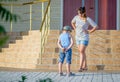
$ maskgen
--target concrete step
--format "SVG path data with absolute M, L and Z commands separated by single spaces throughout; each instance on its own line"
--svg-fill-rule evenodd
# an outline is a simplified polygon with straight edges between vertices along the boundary
M 27 36 L 22 36 L 22 39 L 20 39 L 23 34 L 21 33 L 13 33 L 14 36 L 9 38 L 12 38 L 12 40 L 8 40 L 12 42 L 10 43 L 9 41 L 8 44 L 9 44 L 7 48 L 0 49 L 4 51 L 0 53 L 0 66 L 4 67 L 5 66 L 9 67 L 22 68 L 29 68 L 46 69 L 51 69 L 58 70 L 58 63 L 59 53 L 59 49 L 57 45 L 57 39 L 59 35 L 59 31 L 50 31 L 50 35 L 49 35 L 47 40 L 48 40 L 44 47 L 45 47 L 45 53 L 42 54 L 42 65 L 37 65 L 40 64 L 40 54 L 39 56 L 40 50 L 40 32 L 38 31 L 30 31 Z M 102 65 L 104 66 L 104 70 L 116 70 L 114 69 L 120 70 L 119 64 L 120 66 L 120 59 L 119 61 L 120 56 L 119 43 L 119 37 L 117 37 L 117 39 L 114 38 L 118 33 L 115 34 L 110 36 L 109 33 L 107 35 L 107 31 L 99 31 L 97 32 L 94 33 L 96 34 L 92 34 L 91 33 L 90 38 L 95 38 L 90 40 L 90 43 L 86 51 L 87 57 L 87 62 L 89 70 L 97 70 L 100 65 Z M 72 62 L 71 66 L 72 70 L 78 70 L 79 66 L 79 53 L 75 43 L 72 48 L 73 52 L 72 57 Z M 19 40 L 16 39 L 17 35 Z M 64 64 L 64 69 L 66 69 L 65 65 Z M 15 44 L 13 44 L 14 42 L 15 40 Z M 74 35 L 74 33 L 71 34 Z M 101 34 L 102 33 L 104 34 Z M 115 48 L 112 48 L 113 47 Z
M 120 69 L 119 65 L 88 65 L 88 71 L 97 71 L 102 70 L 100 71 L 105 70 L 110 71 L 108 70 L 112 71 L 110 70 L 115 70 L 120 71 Z M 54 64 L 48 64 L 50 65 L 46 64 L 42 65 L 44 64 L 40 64 L 36 66 L 37 69 L 44 70 L 42 69 L 47 70 L 55 70 L 53 71 L 58 70 L 58 64 L 52 65 Z M 79 65 L 73 64 L 71 64 L 71 71 L 78 71 L 79 67 Z M 66 64 L 64 63 L 62 68 L 64 72 L 65 70 L 66 72 Z
M 36 65 L 35 64 L 27 63 L 0 63 L 1 68 L 2 67 L 9 68 L 13 68 L 26 69 L 35 69 L 36 67 Z
M 33 45 L 33 41 L 36 46 L 36 44 L 40 45 L 40 41 L 38 40 L 24 40 L 20 41 L 22 40 L 17 40 L 16 43 L 16 45 L 19 45 L 17 46 L 22 45 Z M 12 45 L 11 43 L 10 45 Z
M 50 34 L 59 34 L 61 32 L 58 30 L 50 30 Z
M 35 58 L 6 58 L 5 61 L 5 63 L 15 63 L 20 64 L 18 63 L 27 64 L 37 64 L 37 59 Z
M 44 64 L 40 65 L 37 65 L 36 68 L 38 69 L 51 70 L 58 70 L 58 64 L 53 65 L 51 64 L 47 65 L 47 64 L 42 65 Z M 71 70 L 78 70 L 79 66 L 75 65 L 73 65 L 75 66 L 71 65 Z M 66 71 L 66 65 L 64 63 L 63 67 L 63 70 Z
M 87 64 L 90 65 L 97 65 L 101 64 L 106 65 L 114 65 L 113 62 L 116 61 L 116 63 L 114 64 L 119 65 L 120 64 L 120 60 L 118 59 L 112 59 L 111 61 L 110 57 L 108 60 L 108 58 L 104 59 L 100 59 L 99 57 L 95 59 L 91 57 L 88 58 L 87 56 Z M 59 57 L 57 54 L 56 56 L 50 55 L 52 56 L 48 55 L 44 55 L 42 58 L 42 64 L 52 64 L 56 64 L 59 58 Z M 80 61 L 78 56 L 73 56 L 72 59 L 72 63 L 75 64 L 79 64 L 79 60 Z M 55 63 L 53 63 L 53 62 L 54 62 Z
M 48 52 L 55 52 L 55 48 L 45 48 L 45 50 L 43 51 Z
M 45 44 L 45 48 L 51 47 L 52 48 L 57 48 L 58 47 L 57 42 L 55 43 L 46 41 L 48 42 Z
M 42 33 L 38 30 L 31 30 L 30 32 L 29 30 L 29 35 L 38 35 Z
M 52 45 L 52 43 L 57 44 L 57 39 L 48 39 L 47 41 L 51 43 Z

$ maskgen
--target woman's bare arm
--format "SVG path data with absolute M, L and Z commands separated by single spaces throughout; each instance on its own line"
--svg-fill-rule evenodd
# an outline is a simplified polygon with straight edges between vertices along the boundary
M 71 22 L 71 24 L 74 30 L 76 29 L 75 23 Z
M 92 29 L 87 32 L 89 33 L 93 33 L 97 28 L 98 27 L 93 27 Z

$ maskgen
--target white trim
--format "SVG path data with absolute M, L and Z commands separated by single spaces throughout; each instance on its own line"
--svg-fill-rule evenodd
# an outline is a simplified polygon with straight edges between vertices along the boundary
M 64 6 L 63 4 L 64 4 L 63 0 L 61 0 L 61 23 L 60 30 L 62 30 L 63 26 L 63 12 L 64 14 L 63 10 Z
M 98 6 L 98 0 L 95 0 L 95 21 L 98 25 L 98 13 L 99 15 Z
M 42 2 L 42 20 L 43 22 L 44 14 L 44 2 Z
M 82 0 L 82 7 L 85 6 L 85 0 Z
M 10 25 L 10 32 L 14 31 L 13 30 L 13 22 L 11 20 Z M 11 5 L 11 14 L 13 11 L 13 5 Z
M 29 29 L 31 32 L 32 28 L 32 5 L 30 5 L 30 29 Z
M 117 28 L 115 29 L 120 30 L 120 0 L 117 0 L 117 13 L 116 17 L 117 23 L 116 21 Z

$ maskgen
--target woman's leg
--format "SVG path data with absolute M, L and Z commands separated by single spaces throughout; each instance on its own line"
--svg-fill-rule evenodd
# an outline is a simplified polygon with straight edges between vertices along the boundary
M 81 44 L 78 46 L 78 48 L 80 55 L 80 68 L 83 68 L 87 66 L 86 63 L 86 53 L 85 55 L 86 46 Z
M 85 70 L 87 70 L 87 63 L 86 56 L 86 52 L 84 55 L 83 66 L 81 67 Z

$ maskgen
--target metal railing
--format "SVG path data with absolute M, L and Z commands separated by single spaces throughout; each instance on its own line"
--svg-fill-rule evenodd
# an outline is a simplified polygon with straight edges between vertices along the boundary
M 41 44 L 40 49 L 41 47 L 40 51 L 41 49 L 40 54 L 39 56 L 40 60 L 39 64 L 42 64 L 42 55 L 44 52 L 45 42 L 46 44 L 47 39 L 50 29 L 50 4 L 51 0 L 49 0 L 47 7 L 45 11 L 45 13 L 43 13 L 44 17 L 42 15 L 43 19 L 42 17 L 42 23 L 40 28 L 41 36 Z M 44 4 L 43 3 L 43 5 L 44 5 Z

